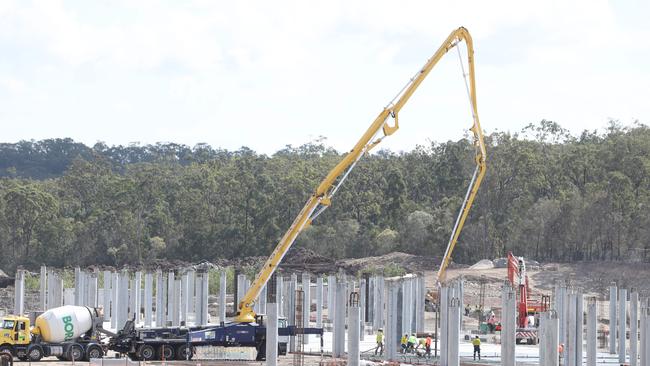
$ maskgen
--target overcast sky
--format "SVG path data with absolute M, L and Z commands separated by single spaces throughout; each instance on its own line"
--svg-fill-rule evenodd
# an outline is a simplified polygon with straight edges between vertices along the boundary
M 244 146 L 269 154 L 289 144 L 298 145 L 325 135 L 329 144 L 342 151 L 349 149 L 379 112 L 455 28 L 465 25 L 474 37 L 479 114 L 485 132 L 518 131 L 527 124 L 550 118 L 576 133 L 584 129 L 603 128 L 611 117 L 629 125 L 636 119 L 650 124 L 650 2 L 646 0 L 616 1 L 388 1 L 192 1 L 22 1 L 0 0 L 0 122 L 3 142 L 68 136 L 90 145 L 100 140 L 109 144 L 148 143 L 170 141 L 192 145 L 202 142 L 232 150 Z M 461 138 L 472 123 L 457 53 L 445 57 L 402 111 L 399 131 L 382 145 L 395 151 L 409 150 L 417 144 Z

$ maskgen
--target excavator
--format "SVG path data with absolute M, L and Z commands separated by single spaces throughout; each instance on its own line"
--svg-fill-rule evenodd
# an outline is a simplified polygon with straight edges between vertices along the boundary
M 442 281 L 445 277 L 445 271 L 451 260 L 451 256 L 478 190 L 486 172 L 486 151 L 483 133 L 479 121 L 476 99 L 473 40 L 467 28 L 461 27 L 450 33 L 443 43 L 391 101 L 384 107 L 354 146 L 326 176 L 318 186 L 280 240 L 238 305 L 235 323 L 256 323 L 254 308 L 255 301 L 300 233 L 312 224 L 314 220 L 332 204 L 332 199 L 361 158 L 367 154 L 385 138 L 396 132 L 399 127 L 399 114 L 401 110 L 434 67 L 450 50 L 456 48 L 460 61 L 471 111 L 472 121 L 471 129 L 475 151 L 474 159 L 476 166 L 449 240 L 443 259 L 437 274 L 437 280 Z M 459 45 L 463 40 L 466 45 L 468 72 L 465 72 Z

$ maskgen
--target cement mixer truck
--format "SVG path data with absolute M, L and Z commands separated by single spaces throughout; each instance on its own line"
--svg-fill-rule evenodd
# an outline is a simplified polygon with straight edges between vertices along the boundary
M 23 361 L 39 361 L 42 357 L 55 356 L 61 360 L 87 360 L 91 358 L 102 358 L 106 352 L 106 346 L 101 343 L 101 334 L 112 336 L 115 334 L 103 329 L 103 312 L 101 308 L 95 308 L 68 305 L 51 309 L 43 313 L 36 318 L 32 328 L 29 317 L 12 315 L 2 317 L 2 328 L 0 332 L 0 352 L 8 352 Z

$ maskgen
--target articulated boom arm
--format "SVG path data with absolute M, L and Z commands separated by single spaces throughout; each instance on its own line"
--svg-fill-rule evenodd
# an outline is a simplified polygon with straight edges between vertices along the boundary
M 331 199 L 338 190 L 358 161 L 364 154 L 380 143 L 383 138 L 392 134 L 399 128 L 398 119 L 399 112 L 431 70 L 446 53 L 462 41 L 466 42 L 468 54 L 469 80 L 468 92 L 472 111 L 473 123 L 471 130 L 474 135 L 474 142 L 477 150 L 476 157 L 477 167 L 452 235 L 454 246 L 485 172 L 485 159 L 486 155 L 482 131 L 480 127 L 476 105 L 475 82 L 472 39 L 468 31 L 462 27 L 453 31 L 436 52 L 390 103 L 383 109 L 353 148 L 327 175 L 307 202 L 279 242 L 259 273 L 248 291 L 238 305 L 239 311 L 234 321 L 241 322 L 253 322 L 255 318 L 253 308 L 254 302 L 301 231 L 310 225 L 314 219 L 324 211 L 331 203 Z M 447 251 L 446 257 L 451 255 L 453 245 Z M 447 264 L 448 260 L 443 262 L 443 267 Z M 377 138 L 381 130 L 383 135 Z

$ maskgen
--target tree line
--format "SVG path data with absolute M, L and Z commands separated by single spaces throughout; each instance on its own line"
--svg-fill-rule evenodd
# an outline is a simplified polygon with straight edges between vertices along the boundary
M 298 147 L 289 146 L 269 156 L 244 147 L 235 151 L 216 149 L 204 144 L 191 147 L 175 144 L 111 146 L 101 143 L 89 147 L 66 138 L 0 144 L 0 251 L 0 268 L 11 271 L 18 265 L 34 268 L 42 264 L 53 266 L 145 264 L 160 260 L 202 261 L 268 255 L 318 183 L 343 156 L 320 139 Z M 615 260 L 650 261 L 650 219 L 645 209 L 650 206 L 650 128 L 641 124 L 623 127 L 613 120 L 604 131 L 586 131 L 574 137 L 556 123 L 544 120 L 517 133 L 494 132 L 486 136 L 489 169 L 453 256 L 455 262 L 472 263 L 480 259 L 504 256 L 509 251 L 540 261 Z M 442 256 L 474 166 L 472 141 L 465 139 L 421 146 L 404 153 L 381 150 L 362 159 L 334 199 L 331 208 L 300 236 L 295 244 L 332 258 L 361 257 L 399 251 L 430 256 Z

